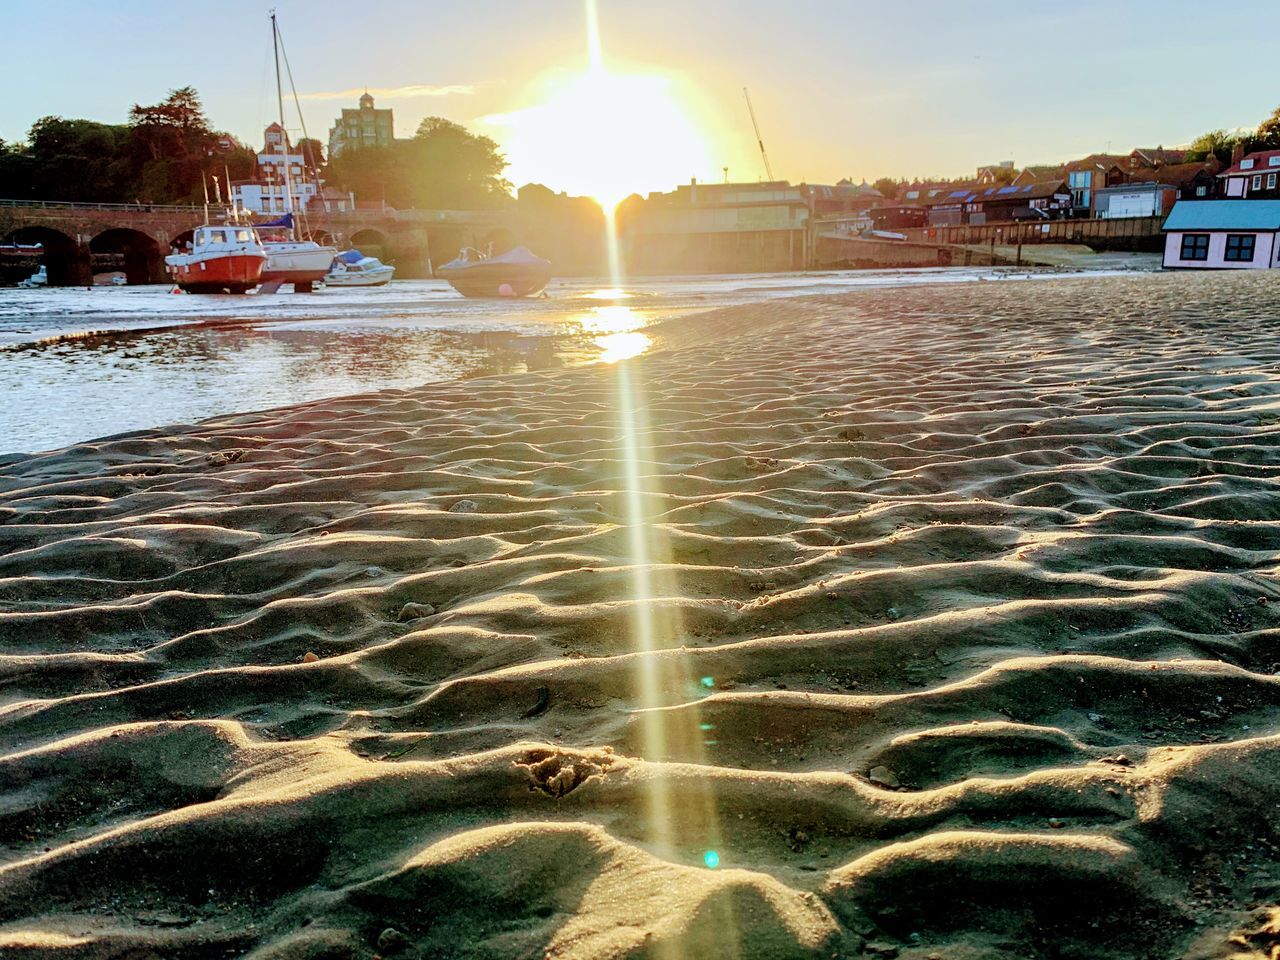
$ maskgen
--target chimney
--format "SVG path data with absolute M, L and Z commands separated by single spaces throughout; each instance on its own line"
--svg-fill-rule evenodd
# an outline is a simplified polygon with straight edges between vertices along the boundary
M 1244 157 L 1244 145 L 1242 141 L 1237 141 L 1233 148 L 1231 158 L 1231 165 L 1234 166 L 1238 164 Z
M 697 180 L 695 176 L 694 178 L 691 178 L 690 187 L 690 203 L 697 203 Z

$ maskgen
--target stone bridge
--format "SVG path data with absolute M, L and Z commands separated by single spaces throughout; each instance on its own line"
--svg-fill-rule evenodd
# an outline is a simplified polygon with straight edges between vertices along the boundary
M 189 239 L 192 230 L 206 221 L 203 206 L 140 204 L 93 204 L 40 201 L 0 200 L 0 243 L 42 244 L 50 285 L 87 285 L 92 282 L 95 256 L 112 255 L 123 257 L 125 275 L 129 284 L 167 282 L 162 259 L 173 244 Z M 477 246 L 513 233 L 517 228 L 514 212 L 502 210 L 468 211 L 385 209 L 308 213 L 305 221 L 317 240 L 342 247 L 353 246 L 396 265 L 398 278 L 430 277 L 434 263 L 448 261 L 465 245 Z M 210 218 L 213 223 L 225 220 L 210 208 Z

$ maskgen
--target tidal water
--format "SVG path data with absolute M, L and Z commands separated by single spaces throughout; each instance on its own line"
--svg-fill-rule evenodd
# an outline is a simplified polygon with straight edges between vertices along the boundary
M 615 286 L 597 280 L 554 281 L 544 298 L 511 301 L 465 300 L 440 281 L 402 281 L 372 289 L 322 289 L 310 295 L 178 296 L 161 286 L 0 290 L 0 453 L 45 450 L 112 434 L 348 394 L 403 387 L 492 372 L 520 371 L 557 353 L 568 362 L 616 361 L 646 349 L 645 326 L 713 308 L 872 286 L 967 282 L 994 277 L 993 270 L 976 269 L 867 271 L 642 279 Z

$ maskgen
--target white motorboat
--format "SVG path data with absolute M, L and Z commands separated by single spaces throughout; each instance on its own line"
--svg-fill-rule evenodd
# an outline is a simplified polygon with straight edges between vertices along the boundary
M 41 264 L 35 274 L 19 282 L 18 286 L 25 288 L 38 288 L 48 286 L 47 266 Z
M 337 255 L 333 260 L 329 272 L 324 279 L 325 285 L 336 287 L 359 287 L 384 285 L 390 281 L 395 271 L 394 267 L 383 263 L 376 258 L 364 256 L 357 250 L 349 250 Z
M 295 292 L 302 293 L 310 292 L 313 284 L 326 278 L 336 253 L 336 248 L 322 245 L 312 240 L 283 239 L 279 240 L 267 239 L 262 242 L 267 259 L 262 275 L 263 285 L 273 282 L 293 284 Z

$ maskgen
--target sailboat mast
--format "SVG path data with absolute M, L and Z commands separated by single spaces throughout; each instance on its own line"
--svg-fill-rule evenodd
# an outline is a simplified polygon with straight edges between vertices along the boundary
M 281 128 L 281 143 L 282 171 L 284 179 L 285 193 L 285 209 L 288 214 L 293 214 L 293 198 L 288 159 L 288 138 L 285 126 L 282 85 L 280 66 L 279 37 L 276 15 L 273 9 L 270 15 L 273 38 L 273 45 L 277 90 L 279 123 Z M 290 237 L 296 239 L 294 228 L 290 227 Z

